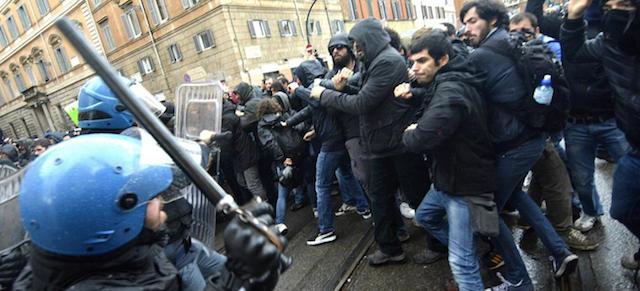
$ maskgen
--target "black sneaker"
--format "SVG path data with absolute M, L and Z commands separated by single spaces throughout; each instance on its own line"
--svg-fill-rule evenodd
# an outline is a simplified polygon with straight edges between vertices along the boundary
M 554 275 L 555 278 L 559 278 L 566 274 L 569 274 L 574 272 L 577 266 L 578 262 L 579 259 L 577 255 L 570 253 L 570 254 L 564 257 L 561 262 L 558 262 L 552 259 Z
M 447 258 L 447 253 L 436 252 L 428 249 L 427 250 L 415 255 L 413 258 L 415 264 L 424 265 L 426 265 L 431 264 L 443 259 Z
M 379 266 L 385 264 L 392 263 L 396 263 L 401 264 L 406 262 L 406 256 L 404 252 L 401 253 L 397 255 L 390 255 L 386 254 L 379 250 L 375 250 L 377 251 L 368 256 L 368 262 L 370 266 Z
M 336 240 L 338 238 L 337 237 L 334 231 L 332 231 L 323 234 L 319 233 L 306 241 L 307 245 L 312 246 L 320 245 L 326 243 L 332 242 Z

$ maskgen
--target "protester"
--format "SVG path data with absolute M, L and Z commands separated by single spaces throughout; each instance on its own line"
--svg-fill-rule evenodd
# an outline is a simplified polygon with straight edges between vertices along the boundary
M 583 18 L 585 11 L 592 3 L 588 0 L 572 0 L 569 4 L 567 12 L 567 18 L 562 26 L 560 40 L 564 48 L 566 58 L 570 60 L 579 59 L 585 59 L 602 63 L 609 82 L 614 90 L 616 98 L 615 114 L 618 127 L 624 132 L 631 148 L 618 162 L 618 166 L 614 174 L 612 203 L 610 211 L 611 216 L 620 222 L 638 238 L 640 238 L 640 226 L 637 208 L 640 190 L 640 185 L 636 175 L 640 169 L 640 115 L 640 101 L 639 92 L 640 76 L 637 72 L 640 65 L 638 58 L 640 51 L 640 19 L 636 12 L 639 7 L 638 1 L 622 0 L 603 1 L 603 33 L 598 35 L 595 39 L 587 41 L 585 35 L 586 24 Z M 638 269 L 640 265 L 640 252 L 624 255 L 621 261 L 623 267 L 630 269 Z
M 487 73 L 484 92 L 487 101 L 489 130 L 495 151 L 498 155 L 497 166 L 497 190 L 494 197 L 500 212 L 508 201 L 519 210 L 520 215 L 524 216 L 553 255 L 553 275 L 559 277 L 574 270 L 577 265 L 578 257 L 569 251 L 566 245 L 555 231 L 538 206 L 521 189 L 522 181 L 543 152 L 546 137 L 544 133 L 528 125 L 517 117 L 518 104 L 534 92 L 527 92 L 522 78 L 518 71 L 514 59 L 488 48 L 493 45 L 503 45 L 508 42 L 507 27 L 509 19 L 506 9 L 502 3 L 490 0 L 474 0 L 466 3 L 459 14 L 466 27 L 469 42 L 475 49 L 470 55 L 470 60 L 479 69 Z M 504 223 L 500 223 L 500 234 L 494 241 L 498 252 L 503 256 L 507 268 L 502 285 L 533 289 L 532 284 L 525 266 L 515 246 L 511 232 Z
M 471 221 L 478 218 L 471 216 L 471 198 L 491 202 L 493 198 L 492 192 L 496 189 L 495 180 L 495 157 L 487 126 L 484 100 L 479 93 L 484 79 L 483 75 L 476 72 L 463 56 L 455 55 L 448 37 L 439 30 L 435 30 L 411 43 L 411 59 L 417 84 L 421 86 L 428 86 L 435 89 L 430 98 L 424 97 L 425 105 L 424 113 L 417 124 L 410 125 L 403 134 L 403 142 L 409 150 L 419 153 L 427 151 L 433 153 L 434 161 L 434 188 L 425 197 L 416 212 L 416 218 L 421 225 L 444 244 L 449 246 L 449 263 L 459 290 L 482 290 L 484 286 L 481 279 L 475 244 L 476 239 Z M 404 98 L 412 98 L 409 83 L 396 86 L 395 95 Z M 498 222 L 497 211 L 494 204 L 495 222 L 496 227 Z

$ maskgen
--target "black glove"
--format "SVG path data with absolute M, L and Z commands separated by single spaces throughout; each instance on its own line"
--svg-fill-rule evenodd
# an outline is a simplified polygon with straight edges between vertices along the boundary
M 269 285 L 277 283 L 277 275 L 283 270 L 288 267 L 289 262 L 282 256 L 280 251 L 268 239 L 252 226 L 235 217 L 226 228 L 224 232 L 224 239 L 228 258 L 226 267 L 240 279 L 248 282 L 254 285 L 260 281 L 264 285 Z M 264 202 L 256 205 L 249 210 L 258 219 L 267 226 L 272 226 L 274 222 L 273 217 L 273 209 L 268 203 Z M 286 238 L 279 236 L 280 240 L 286 245 Z M 263 291 L 268 289 L 261 288 Z M 276 279 L 274 283 L 274 275 Z

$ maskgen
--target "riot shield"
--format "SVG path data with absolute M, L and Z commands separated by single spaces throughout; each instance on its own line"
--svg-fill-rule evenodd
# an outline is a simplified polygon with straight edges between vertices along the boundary
M 176 124 L 175 133 L 177 137 L 181 138 L 194 140 L 199 138 L 199 135 L 202 130 L 208 130 L 216 133 L 220 133 L 222 120 L 223 91 L 221 86 L 216 82 L 208 83 L 195 83 L 183 84 L 178 87 L 176 91 L 176 103 L 175 112 Z M 214 248 L 216 210 L 215 205 L 211 204 L 194 184 L 182 189 L 187 199 L 193 206 L 193 224 L 191 228 L 191 233 L 193 237 L 201 241 L 207 246 L 212 249 Z M 218 159 L 219 155 L 217 153 L 220 149 L 212 149 L 212 157 Z M 216 165 L 216 174 L 219 166 L 219 159 L 212 164 Z
M 0 174 L 8 175 L 0 180 L 0 253 L 10 250 L 21 244 L 26 238 L 26 232 L 22 226 L 18 198 L 20 189 L 20 185 L 26 169 L 18 170 L 8 167 L 0 167 Z

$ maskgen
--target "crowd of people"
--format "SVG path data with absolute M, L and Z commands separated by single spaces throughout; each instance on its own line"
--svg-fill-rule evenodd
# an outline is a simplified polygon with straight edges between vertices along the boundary
M 529 0 L 525 12 L 510 16 L 502 3 L 492 0 L 470 0 L 463 5 L 459 16 L 464 28 L 458 31 L 450 24 L 417 30 L 407 46 L 396 32 L 372 18 L 359 21 L 348 33 L 336 33 L 327 46 L 333 66 L 313 56 L 294 69 L 292 81 L 283 75 L 263 80 L 262 88 L 242 82 L 224 94 L 221 133 L 203 132 L 198 143 L 206 154 L 212 146 L 220 149 L 219 181 L 240 205 L 264 200 L 274 208 L 275 219 L 265 218 L 283 236 L 287 234 L 286 212 L 309 209 L 317 220 L 318 231 L 305 242 L 311 247 L 337 241 L 334 217 L 354 213 L 364 220 L 372 220 L 377 251 L 367 256 L 371 267 L 408 261 L 402 245 L 409 237 L 404 217 L 426 232 L 425 250 L 413 256 L 415 264 L 430 264 L 447 258 L 458 290 L 483 290 L 486 285 L 480 275 L 481 258 L 489 269 L 504 268 L 498 275 L 501 283 L 486 290 L 535 290 L 510 229 L 499 214 L 516 209 L 522 223 L 534 231 L 552 256 L 552 276 L 559 278 L 574 272 L 579 258 L 573 251 L 594 251 L 600 243 L 584 235 L 598 225 L 605 212 L 594 184 L 595 158 L 603 151 L 616 166 L 610 215 L 640 238 L 639 202 L 640 138 L 640 22 L 637 0 L 572 0 L 563 8 L 543 11 L 544 0 Z M 234 245 L 225 257 L 211 251 L 189 235 L 191 205 L 182 198 L 170 203 L 161 211 L 156 200 L 164 192 L 185 187 L 183 174 L 173 168 L 167 184 L 156 189 L 140 188 L 148 195 L 136 199 L 120 195 L 119 188 L 137 186 L 117 183 L 110 189 L 96 188 L 89 204 L 109 199 L 125 210 L 137 209 L 138 199 L 148 204 L 142 218 L 128 222 L 139 232 L 112 241 L 102 236 L 74 245 L 75 236 L 50 242 L 52 235 L 37 228 L 37 222 L 25 223 L 33 238 L 34 256 L 16 284 L 23 289 L 48 283 L 43 275 L 56 279 L 54 290 L 84 281 L 71 271 L 58 274 L 46 268 L 64 263 L 85 268 L 87 260 L 68 261 L 70 256 L 93 260 L 98 256 L 124 263 L 154 255 L 156 271 L 139 267 L 163 289 L 202 290 L 216 281 L 218 288 L 273 288 L 283 266 L 280 251 L 235 219 L 225 233 L 225 243 Z M 117 133 L 139 138 L 132 115 L 111 105 L 119 103 L 98 79 L 83 87 L 79 98 L 80 124 L 84 136 L 51 148 L 52 153 L 38 159 L 49 147 L 79 134 L 78 129 L 63 134 L 49 133 L 44 138 L 6 141 L 0 150 L 0 163 L 19 168 L 34 160 L 33 172 L 44 171 L 49 159 L 67 159 L 79 168 L 88 167 L 66 155 L 71 151 L 82 152 L 112 166 L 143 149 L 132 139 L 100 135 Z M 22 191 L 29 206 L 20 205 L 23 215 L 41 223 L 50 218 L 36 213 L 43 202 L 29 195 L 33 188 Z M 163 253 L 148 249 L 166 219 L 170 237 Z M 640 267 L 640 252 L 622 255 L 622 267 L 637 271 Z M 331 196 L 337 188 L 342 205 L 334 208 Z M 161 166 L 152 165 L 156 174 L 142 178 L 163 177 Z M 97 182 L 91 171 L 75 174 Z M 115 265 L 91 269 L 102 275 Z M 477 242 L 490 246 L 487 254 L 477 249 Z M 243 248 L 253 247 L 256 258 L 245 255 Z M 171 128 L 171 112 L 160 117 Z M 113 142 L 115 149 L 105 150 L 105 142 Z M 88 278 L 99 285 L 102 276 Z M 101 239 L 108 241 L 107 247 L 95 243 Z M 254 258 L 265 262 L 257 268 Z M 165 264 L 168 257 L 176 270 Z M 62 167 L 61 172 L 80 170 Z M 29 179 L 43 179 L 34 173 Z M 269 211 L 256 210 L 257 216 Z

